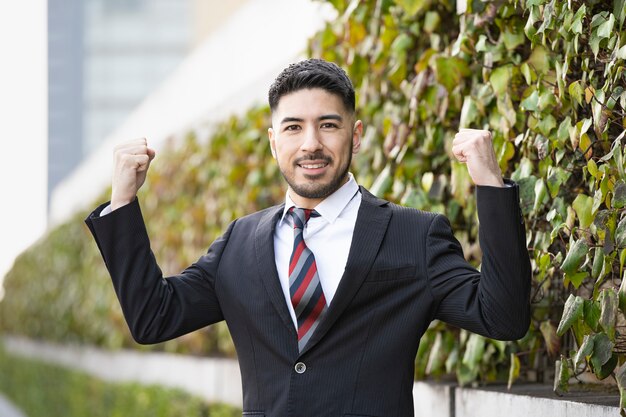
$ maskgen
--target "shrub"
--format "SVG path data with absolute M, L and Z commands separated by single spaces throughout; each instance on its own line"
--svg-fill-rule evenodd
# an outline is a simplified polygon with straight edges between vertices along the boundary
M 170 389 L 157 386 L 143 386 L 133 383 L 107 383 L 79 372 L 71 371 L 61 367 L 17 357 L 9 354 L 0 347 L 0 390 L 30 417 L 112 417 L 116 416 L 151 417 L 226 417 L 241 416 L 241 410 L 234 407 L 221 404 L 209 405 L 203 400 L 176 389 Z

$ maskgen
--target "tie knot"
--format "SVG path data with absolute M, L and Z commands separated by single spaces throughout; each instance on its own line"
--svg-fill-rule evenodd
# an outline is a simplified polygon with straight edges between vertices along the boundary
M 311 217 L 318 217 L 320 216 L 318 212 L 312 209 L 306 209 L 294 207 L 291 207 L 288 212 L 289 212 L 293 220 L 294 224 L 294 228 L 303 229 L 308 222 Z

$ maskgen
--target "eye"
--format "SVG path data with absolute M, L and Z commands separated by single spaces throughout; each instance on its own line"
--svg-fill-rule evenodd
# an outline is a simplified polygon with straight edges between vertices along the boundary
M 326 122 L 321 124 L 321 128 L 326 129 L 337 129 L 338 127 L 339 126 L 335 123 L 331 122 Z
M 300 129 L 300 127 L 301 126 L 293 124 L 295 125 L 289 125 L 284 128 L 285 131 L 296 131 Z

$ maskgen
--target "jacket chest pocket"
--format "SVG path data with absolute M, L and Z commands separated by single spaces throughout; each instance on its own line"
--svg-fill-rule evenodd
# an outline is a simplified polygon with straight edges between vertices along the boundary
M 365 280 L 367 282 L 396 281 L 397 280 L 416 279 L 416 265 L 410 265 L 396 268 L 389 268 L 372 270 L 368 275 Z

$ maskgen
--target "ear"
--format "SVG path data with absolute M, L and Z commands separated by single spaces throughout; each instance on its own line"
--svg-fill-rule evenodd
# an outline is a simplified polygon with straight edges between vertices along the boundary
M 353 130 L 352 147 L 352 152 L 353 154 L 357 154 L 359 152 L 361 144 L 361 139 L 363 131 L 363 124 L 361 120 L 357 120 L 355 123 Z
M 275 139 L 275 137 L 274 132 L 272 128 L 268 128 L 268 137 L 269 139 L 271 152 L 274 159 L 276 159 Z

